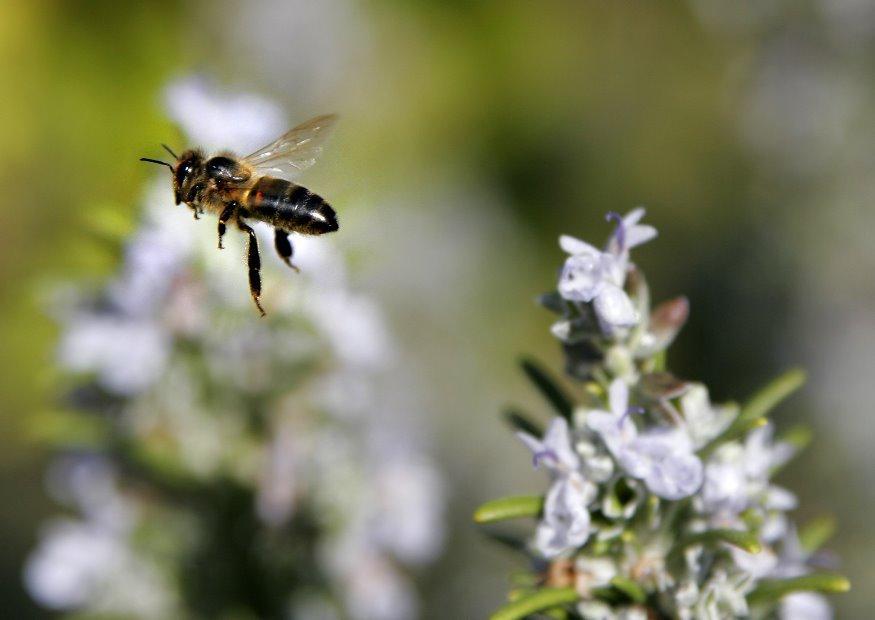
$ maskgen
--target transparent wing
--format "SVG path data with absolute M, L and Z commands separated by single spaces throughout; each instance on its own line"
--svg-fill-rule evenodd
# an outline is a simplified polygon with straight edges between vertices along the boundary
M 337 120 L 337 115 L 330 114 L 315 117 L 293 128 L 271 143 L 245 157 L 244 161 L 258 170 L 261 174 L 291 179 L 314 164 L 321 152 L 327 138 Z

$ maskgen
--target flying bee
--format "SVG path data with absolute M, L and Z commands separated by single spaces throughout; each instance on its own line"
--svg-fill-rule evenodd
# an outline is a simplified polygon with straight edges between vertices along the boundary
M 172 186 L 177 206 L 183 202 L 192 210 L 195 220 L 206 211 L 218 215 L 218 248 L 223 249 L 222 240 L 229 222 L 248 235 L 248 264 L 250 293 L 261 315 L 265 315 L 259 299 L 261 294 L 260 257 L 256 236 L 253 230 L 244 220 L 262 221 L 274 227 L 276 250 L 282 260 L 295 271 L 299 270 L 292 262 L 293 248 L 289 235 L 295 233 L 318 235 L 339 230 L 335 212 L 324 199 L 304 187 L 293 182 L 297 175 L 314 164 L 330 131 L 337 119 L 336 115 L 321 115 L 298 125 L 269 144 L 242 158 L 226 151 L 209 157 L 200 149 L 187 150 L 178 157 L 167 145 L 162 145 L 176 161 L 172 163 L 144 157 L 140 160 L 167 166 L 172 171 Z

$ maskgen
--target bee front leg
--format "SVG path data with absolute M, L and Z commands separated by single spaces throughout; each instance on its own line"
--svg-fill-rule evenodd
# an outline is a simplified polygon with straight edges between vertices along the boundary
M 237 225 L 240 229 L 248 234 L 248 259 L 249 281 L 250 291 L 255 304 L 263 317 L 266 314 L 260 303 L 261 285 L 260 268 L 261 266 L 257 240 L 256 236 L 252 228 L 247 225 L 238 217 L 236 221 Z
M 218 229 L 218 249 L 223 249 L 222 239 L 226 231 L 226 222 L 234 215 L 239 205 L 235 202 L 230 202 L 225 208 L 219 216 Z
M 275 245 L 277 252 L 282 260 L 291 268 L 297 272 L 301 272 L 299 268 L 291 262 L 291 260 L 293 253 L 293 247 L 290 239 L 289 234 L 279 228 L 275 228 Z

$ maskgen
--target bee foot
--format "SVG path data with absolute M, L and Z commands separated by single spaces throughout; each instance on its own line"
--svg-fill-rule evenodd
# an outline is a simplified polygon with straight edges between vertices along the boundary
M 253 300 L 256 306 L 260 313 L 261 318 L 262 317 L 266 316 L 266 313 L 261 304 L 259 299 L 258 298 L 253 296 Z

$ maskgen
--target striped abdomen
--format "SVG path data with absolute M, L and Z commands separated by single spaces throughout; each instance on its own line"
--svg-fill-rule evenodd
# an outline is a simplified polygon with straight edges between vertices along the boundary
M 321 197 L 301 186 L 282 179 L 263 176 L 250 190 L 245 205 L 251 216 L 285 231 L 316 235 L 337 231 L 338 225 L 335 212 Z

